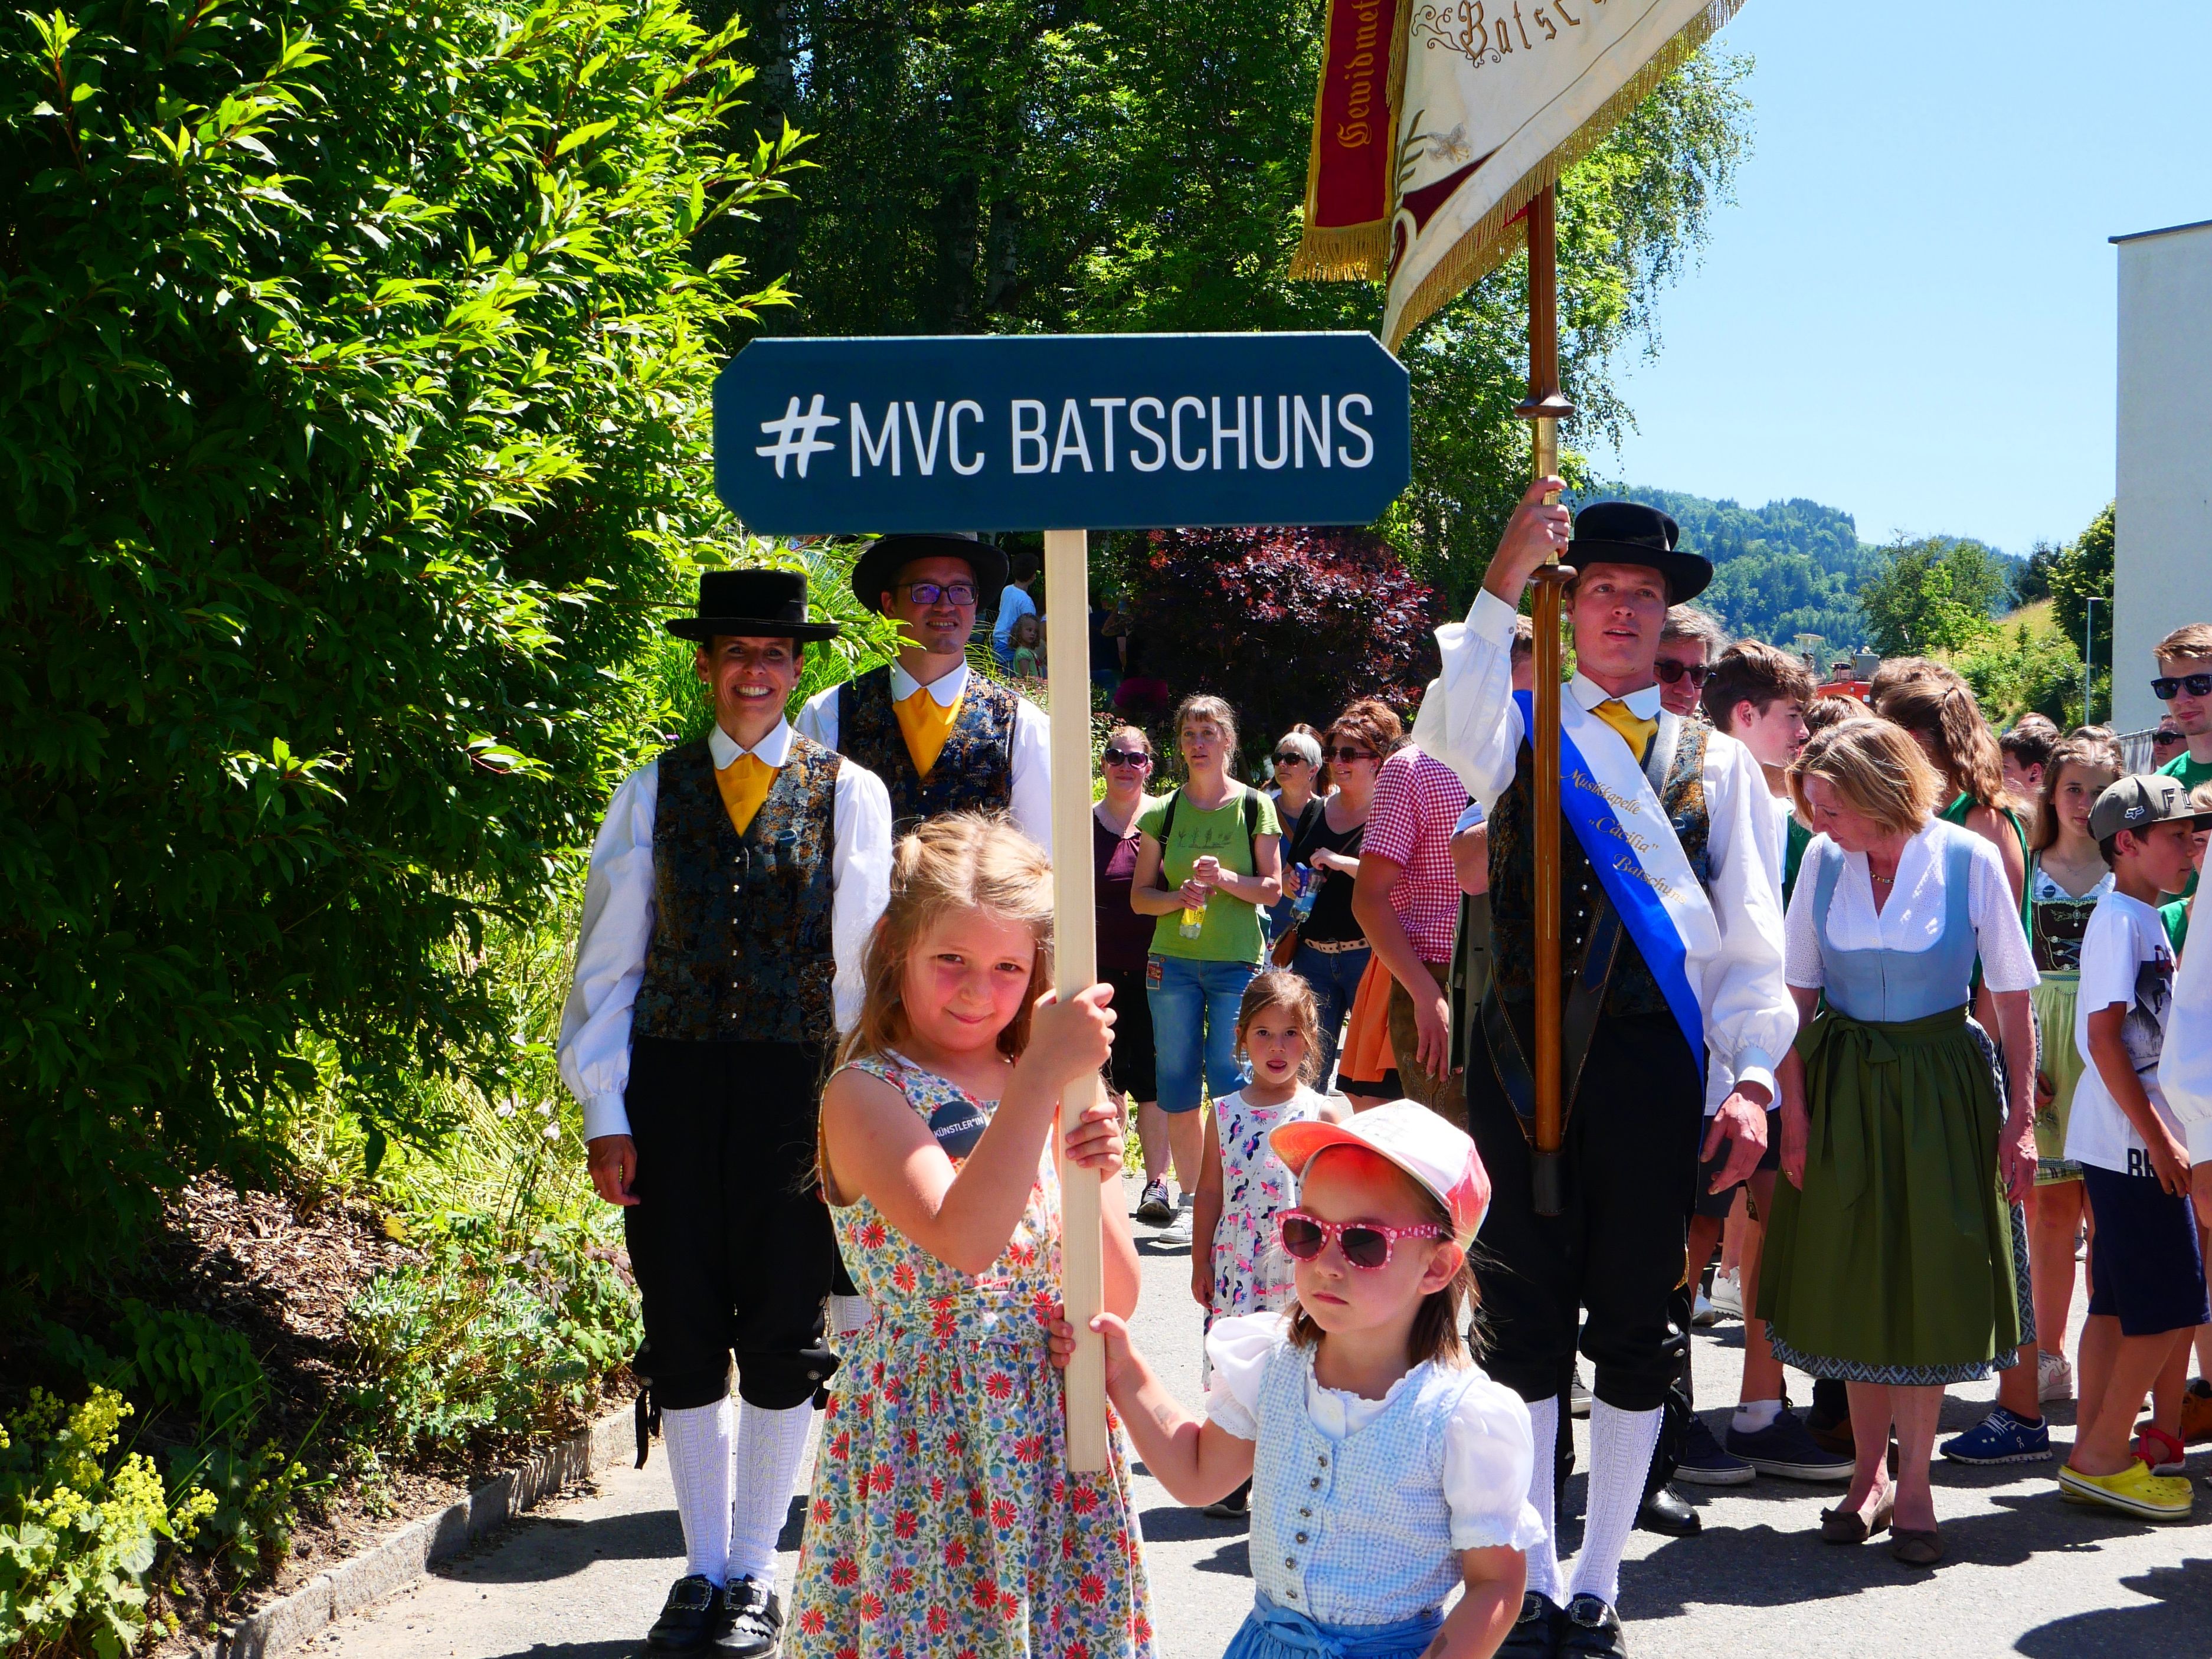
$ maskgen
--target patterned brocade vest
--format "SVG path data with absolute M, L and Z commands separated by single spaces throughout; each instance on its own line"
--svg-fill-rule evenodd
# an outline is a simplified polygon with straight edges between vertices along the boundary
M 1491 820 L 1491 982 L 1527 1042 L 1533 1016 L 1534 943 L 1532 750 L 1525 741 L 1520 748 L 1513 782 L 1498 799 Z M 1709 729 L 1695 721 L 1683 721 L 1674 757 L 1658 795 L 1691 868 L 1701 883 L 1710 883 L 1709 817 L 1701 780 Z M 1562 966 L 1568 982 L 1581 971 L 1586 954 L 1594 897 L 1602 890 L 1571 823 L 1561 827 Z M 1668 1013 L 1668 1005 L 1630 933 L 1623 928 L 1603 1008 L 1610 1017 Z
M 790 752 L 743 836 L 735 830 L 717 786 L 710 751 L 703 738 L 679 745 L 660 757 L 653 832 L 656 921 L 632 1018 L 635 1035 L 689 1042 L 829 1042 L 834 1039 L 832 916 L 834 894 L 835 786 L 842 760 L 837 754 L 793 733 Z
M 890 797 L 895 834 L 905 835 L 924 819 L 952 811 L 1006 811 L 1012 791 L 1012 750 L 1019 700 L 1015 694 L 970 672 L 958 714 L 927 781 L 918 774 L 896 716 L 891 696 L 890 671 L 886 666 L 841 686 L 838 704 L 838 750 L 884 781 Z

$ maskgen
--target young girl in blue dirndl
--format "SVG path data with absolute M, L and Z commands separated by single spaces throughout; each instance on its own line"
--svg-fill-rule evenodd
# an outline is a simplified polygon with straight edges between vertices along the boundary
M 1465 1256 L 1488 1201 L 1489 1181 L 1470 1139 L 1425 1108 L 1401 1099 L 1336 1123 L 1309 1120 L 1278 1127 L 1269 1143 L 1300 1180 L 1297 1206 L 1278 1215 L 1279 1238 L 1293 1265 L 1297 1301 L 1287 1310 L 1216 1320 L 1206 1339 L 1212 1377 L 1201 1418 L 1171 1400 L 1115 1316 L 1100 1316 L 1109 1393 L 1145 1463 L 1180 1502 L 1202 1505 L 1251 1480 L 1251 1559 L 1256 1605 L 1227 1649 L 1229 1659 L 1488 1659 L 1522 1613 L 1526 1550 L 1544 1534 L 1528 1496 L 1534 1447 L 1524 1404 L 1474 1364 L 1461 1334 L 1473 1291 Z M 1054 1329 L 1055 1352 L 1064 1358 L 1073 1336 L 1064 1322 Z M 1461 1586 L 1466 1592 L 1447 1618 L 1442 1605 Z

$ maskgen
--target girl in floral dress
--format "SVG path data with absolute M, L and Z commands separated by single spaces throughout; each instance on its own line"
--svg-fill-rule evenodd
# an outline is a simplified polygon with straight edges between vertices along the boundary
M 1193 1206 L 1192 1291 L 1204 1310 L 1208 1332 L 1216 1319 L 1282 1310 L 1296 1295 L 1290 1264 L 1276 1240 L 1276 1216 L 1295 1200 L 1295 1181 L 1267 1139 L 1280 1124 L 1316 1119 L 1334 1122 L 1350 1115 L 1348 1102 L 1317 1093 L 1312 1087 L 1321 1055 L 1317 999 L 1307 981 L 1294 972 L 1275 968 L 1255 975 L 1243 994 L 1236 1027 L 1238 1055 L 1247 1060 L 1251 1080 L 1242 1089 L 1214 1102 L 1207 1121 L 1200 1182 Z M 1206 1513 L 1225 1517 L 1244 1514 L 1248 1489 L 1206 1506 Z M 1201 1380 L 1210 1379 L 1210 1362 L 1201 1352 Z
M 1088 1475 L 1066 1471 L 1062 1386 L 1048 1350 L 1058 1301 L 1060 1203 L 1050 1139 L 1061 1091 L 1105 1062 L 1113 1021 L 1109 987 L 1096 987 L 1064 1006 L 1038 994 L 1051 981 L 1051 877 L 1045 854 L 1000 820 L 957 813 L 932 820 L 897 844 L 890 905 L 869 947 L 864 1009 L 823 1095 L 821 1136 L 822 1183 L 847 1267 L 874 1313 L 848 1346 L 825 1417 L 785 1651 L 794 1659 L 1151 1659 L 1153 1630 L 1125 1443 L 1115 1425 L 1108 1470 Z M 1104 1205 L 1104 1302 L 1125 1315 L 1136 1303 L 1139 1270 L 1122 1205 Z M 1119 1176 L 1119 1117 L 1102 1103 L 1068 1132 L 1068 1154 L 1096 1179 Z

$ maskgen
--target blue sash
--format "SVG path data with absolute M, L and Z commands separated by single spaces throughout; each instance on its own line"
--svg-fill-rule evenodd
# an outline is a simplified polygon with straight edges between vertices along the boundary
M 1652 974 L 1693 1054 L 1704 1054 L 1703 1009 L 1686 974 L 1687 947 L 1658 890 L 1645 873 L 1633 840 L 1623 830 L 1615 810 L 1593 775 L 1593 769 L 1563 724 L 1560 733 L 1561 804 L 1563 812 L 1618 915 Z M 1514 692 L 1533 753 L 1534 725 L 1532 692 Z M 1639 766 L 1636 769 L 1639 788 L 1649 787 Z

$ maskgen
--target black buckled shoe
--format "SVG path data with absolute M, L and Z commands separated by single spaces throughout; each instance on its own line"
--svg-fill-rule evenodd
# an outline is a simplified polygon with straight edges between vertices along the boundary
M 729 1581 L 726 1591 L 729 1619 L 728 1632 L 721 1639 L 720 1652 L 741 1659 L 774 1659 L 779 1651 L 784 1616 L 775 1591 L 748 1577 Z
M 1593 1595 L 1584 1594 L 1572 1596 L 1564 1614 L 1559 1653 L 1561 1659 L 1626 1659 L 1627 1650 L 1620 1622 L 1613 1608 Z
M 1662 1486 L 1645 1498 L 1638 1510 L 1636 1525 L 1641 1529 L 1668 1536 L 1683 1537 L 1697 1535 L 1701 1530 L 1701 1519 L 1697 1510 L 1669 1487 Z
M 1540 1591 L 1526 1591 L 1521 1613 L 1497 1650 L 1497 1659 L 1556 1659 L 1564 1612 Z
M 672 1586 L 662 1610 L 646 1638 L 647 1650 L 657 1653 L 687 1653 L 704 1650 L 712 1645 L 729 1626 L 724 1589 L 705 1575 L 690 1575 L 680 1579 Z

